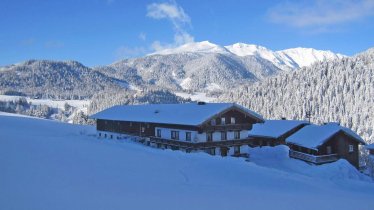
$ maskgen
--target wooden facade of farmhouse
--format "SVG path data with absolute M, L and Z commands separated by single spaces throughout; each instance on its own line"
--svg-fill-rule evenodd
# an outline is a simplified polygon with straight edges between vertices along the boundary
M 243 146 L 254 146 L 253 142 L 253 138 L 248 138 L 248 130 L 252 129 L 253 125 L 257 123 L 262 123 L 264 120 L 245 111 L 234 105 L 212 115 L 199 124 L 193 125 L 175 124 L 156 122 L 145 122 L 103 119 L 97 118 L 97 126 L 98 136 L 102 138 L 117 138 L 122 134 L 143 137 L 144 143 L 161 148 L 180 149 L 187 151 L 193 151 L 202 150 L 214 155 L 218 154 L 223 156 L 230 155 L 236 156 L 243 155 Z M 196 105 L 196 109 L 200 106 L 208 106 L 205 104 L 200 105 Z

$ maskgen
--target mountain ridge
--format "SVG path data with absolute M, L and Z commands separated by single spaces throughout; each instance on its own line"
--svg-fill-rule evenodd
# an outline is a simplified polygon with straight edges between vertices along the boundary
M 306 48 L 297 48 L 286 51 L 273 51 L 261 46 L 238 43 L 223 47 L 207 41 L 186 44 L 176 48 L 166 49 L 160 53 L 156 53 L 142 57 L 120 60 L 108 65 L 90 68 L 76 61 L 31 60 L 3 67 L 0 72 L 0 91 L 4 92 L 8 90 L 34 96 L 39 95 L 43 97 L 67 97 L 64 91 L 68 91 L 75 98 L 84 98 L 91 97 L 96 91 L 129 89 L 138 90 L 156 87 L 174 92 L 186 91 L 199 92 L 210 92 L 218 90 L 231 89 L 239 85 L 250 84 L 281 73 L 297 70 L 301 66 L 310 65 L 314 60 L 323 61 L 329 58 L 334 59 L 339 59 L 340 54 L 335 54 L 329 51 L 322 51 Z M 302 64 L 304 57 L 312 57 L 306 64 Z M 300 55 L 299 51 L 308 52 Z M 47 93 L 43 90 L 54 90 Z M 81 96 L 79 91 L 83 92 Z M 326 53 L 331 56 L 324 55 Z
M 284 70 L 288 70 L 288 68 L 299 68 L 304 67 L 310 65 L 315 62 L 320 61 L 346 57 L 346 56 L 338 53 L 334 53 L 329 50 L 318 50 L 311 48 L 298 47 L 294 48 L 290 48 L 282 50 L 274 51 L 267 48 L 259 45 L 242 43 L 238 42 L 231 45 L 222 46 L 212 43 L 208 41 L 204 41 L 200 42 L 195 42 L 187 43 L 178 47 L 165 49 L 149 54 L 146 56 L 155 55 L 167 55 L 171 54 L 194 53 L 209 53 L 232 54 L 240 57 L 249 56 L 257 56 L 261 58 L 265 59 L 271 62 L 280 68 Z

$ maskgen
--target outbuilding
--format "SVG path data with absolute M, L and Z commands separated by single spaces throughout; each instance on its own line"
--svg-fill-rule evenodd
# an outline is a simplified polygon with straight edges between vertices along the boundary
M 365 145 L 365 141 L 361 137 L 351 130 L 336 123 L 327 123 L 323 125 L 308 125 L 304 127 L 297 132 L 286 139 L 286 142 L 290 149 L 289 153 L 290 157 L 317 164 L 321 164 L 335 161 L 341 158 L 345 159 L 358 169 L 359 165 L 359 145 Z

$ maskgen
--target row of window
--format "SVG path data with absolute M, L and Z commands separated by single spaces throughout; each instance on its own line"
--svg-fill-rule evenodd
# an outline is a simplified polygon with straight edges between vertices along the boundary
M 327 146 L 326 149 L 326 153 L 328 154 L 332 154 L 332 147 L 331 146 Z M 353 145 L 349 145 L 348 150 L 348 152 L 351 152 L 349 153 L 354 152 L 354 146 Z
M 235 124 L 236 122 L 236 121 L 235 117 L 231 117 L 230 120 L 229 124 L 230 123 L 231 124 Z M 227 118 L 223 117 L 221 119 L 221 125 L 225 125 L 226 123 L 226 119 Z M 211 125 L 217 125 L 216 119 L 212 119 L 211 121 Z
M 174 140 L 178 140 L 180 139 L 179 132 L 179 131 L 172 130 L 170 134 L 171 135 L 170 138 Z M 185 132 L 185 140 L 187 141 L 191 141 L 191 132 Z M 156 132 L 157 130 L 156 136 L 157 134 L 157 137 L 161 138 L 161 129 L 157 129 Z
M 171 132 L 170 130 L 170 138 L 174 140 L 179 140 L 180 138 L 179 131 L 172 130 Z M 213 141 L 213 134 L 212 132 L 208 132 L 206 136 L 206 141 L 209 142 Z M 221 140 L 227 140 L 227 132 L 225 131 L 221 131 Z M 185 140 L 187 141 L 191 141 L 191 132 L 185 132 Z M 240 139 L 240 131 L 234 131 L 234 139 Z M 157 129 L 156 132 L 156 136 L 160 138 L 161 138 L 161 129 Z
M 207 148 L 209 149 L 205 149 L 205 152 L 211 155 L 216 155 L 216 149 L 214 148 Z M 236 146 L 232 147 L 234 148 L 234 155 L 239 155 L 240 153 L 240 146 Z M 227 156 L 227 151 L 228 153 L 227 149 L 223 150 L 222 147 L 220 151 L 219 151 L 221 156 Z
M 209 142 L 213 141 L 213 134 L 212 132 L 208 132 L 206 137 L 206 141 Z M 228 132 L 224 131 L 219 132 L 221 133 L 221 140 L 227 140 L 227 133 Z M 234 131 L 234 139 L 240 139 L 240 131 Z

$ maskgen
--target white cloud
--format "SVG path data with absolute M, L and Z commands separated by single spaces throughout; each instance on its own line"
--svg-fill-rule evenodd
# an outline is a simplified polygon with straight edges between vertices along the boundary
M 194 41 L 194 37 L 187 32 L 185 28 L 191 25 L 191 20 L 189 16 L 185 13 L 182 7 L 178 6 L 176 2 L 170 3 L 153 3 L 147 6 L 147 17 L 158 19 L 166 19 L 170 21 L 173 25 L 174 29 L 174 43 L 162 43 L 159 41 L 154 41 L 151 46 L 153 50 L 158 51 L 163 49 L 176 47 L 184 44 L 189 43 Z
M 175 44 L 179 46 L 180 45 L 184 45 L 182 44 L 194 42 L 194 37 L 191 35 L 187 33 L 176 33 L 174 36 L 174 40 Z
M 147 6 L 147 16 L 152 18 L 159 19 L 167 19 L 171 20 L 176 27 L 179 27 L 181 23 L 190 23 L 190 17 L 184 12 L 183 8 L 179 6 L 174 2 L 175 3 L 153 3 Z
M 269 9 L 268 16 L 272 22 L 284 24 L 302 28 L 303 27 L 322 27 L 334 25 L 342 23 L 354 21 L 370 16 L 374 16 L 374 0 L 315 0 L 313 1 L 303 1 L 296 3 L 287 2 L 279 4 L 274 7 Z

